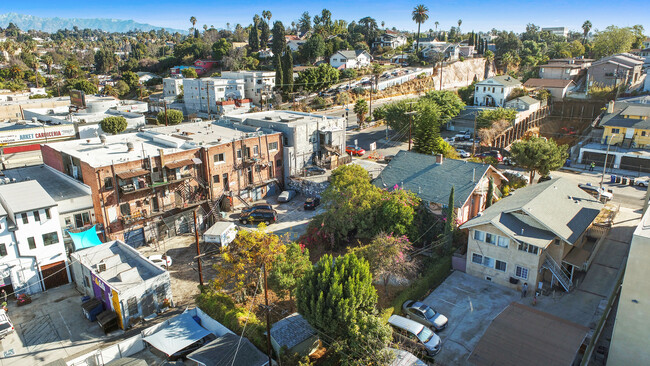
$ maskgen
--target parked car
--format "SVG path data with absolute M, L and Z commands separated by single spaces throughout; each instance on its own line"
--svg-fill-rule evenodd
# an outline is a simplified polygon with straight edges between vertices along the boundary
M 14 331 L 14 327 L 12 323 L 4 309 L 0 309 L 0 339 L 2 339 L 12 332 Z
M 540 183 L 551 180 L 552 179 L 553 179 L 551 175 L 546 175 L 548 176 L 542 176 L 538 179 L 538 183 Z
M 241 214 L 242 212 L 242 214 L 251 212 L 257 210 L 274 210 L 272 206 L 273 205 L 271 205 L 267 203 L 258 203 L 251 206 L 242 209 Z
M 347 146 L 346 149 L 346 153 L 347 153 L 352 156 L 361 156 L 365 154 L 365 150 L 362 148 L 354 146 Z
M 597 198 L 600 191 L 601 200 L 604 201 L 609 201 L 613 198 L 613 194 L 603 188 L 591 185 L 592 184 L 588 183 L 586 184 L 579 184 L 578 187 L 584 191 L 588 193 Z
M 152 255 L 148 257 L 147 257 L 150 261 L 159 266 L 165 269 L 169 268 L 172 264 L 172 259 L 170 256 L 164 255 Z
M 434 328 L 436 331 L 440 331 L 446 328 L 448 324 L 448 319 L 443 315 L 437 312 L 429 306 L 419 301 L 408 300 L 402 304 L 402 309 L 407 318 L 413 320 L 426 326 Z
M 326 174 L 326 170 L 323 168 L 313 165 L 312 166 L 308 166 L 304 168 L 305 170 L 305 175 L 310 176 L 321 175 Z
M 472 155 L 470 153 L 462 149 L 457 150 L 458 153 L 461 158 L 468 158 Z
M 393 159 L 395 155 L 387 155 L 383 157 L 383 162 L 388 163 Z
M 251 212 L 240 215 L 239 220 L 242 224 L 256 223 L 263 222 L 268 225 L 277 221 L 277 215 L 276 211 L 272 210 L 256 210 Z
M 283 191 L 278 197 L 278 201 L 281 202 L 287 202 L 294 198 L 296 194 L 296 191 L 294 190 L 285 190 L 287 191 Z
M 407 347 L 424 350 L 429 356 L 433 356 L 440 352 L 441 348 L 441 338 L 429 328 L 419 323 L 401 316 L 393 315 L 389 318 L 388 323 L 392 326 L 394 330 L 393 334 L 397 341 L 400 342 L 406 343 Z
M 304 204 L 303 206 L 304 210 L 313 210 L 320 205 L 320 198 L 318 197 L 311 197 L 306 199 Z
M 499 161 L 500 162 L 504 161 L 503 160 L 503 157 L 498 151 L 494 150 L 483 153 L 477 154 L 476 157 L 484 159 L 485 158 L 489 157 L 493 157 Z
M 647 187 L 650 182 L 650 177 L 639 177 L 634 179 L 634 184 L 640 187 Z
M 458 141 L 464 141 L 469 140 L 473 137 L 472 136 L 469 130 L 465 130 L 467 131 L 462 131 L 454 136 L 455 140 Z

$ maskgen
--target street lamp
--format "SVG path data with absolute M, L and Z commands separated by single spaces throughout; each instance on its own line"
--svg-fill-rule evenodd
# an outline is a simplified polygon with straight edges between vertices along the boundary
M 611 144 L 611 142 L 617 134 L 612 134 L 610 138 L 608 139 L 607 143 L 607 147 L 605 159 L 603 168 L 603 172 L 601 176 L 600 187 L 598 194 L 598 199 L 600 202 L 601 198 L 601 194 L 603 190 L 604 177 L 606 172 L 606 167 L 608 159 L 609 152 Z

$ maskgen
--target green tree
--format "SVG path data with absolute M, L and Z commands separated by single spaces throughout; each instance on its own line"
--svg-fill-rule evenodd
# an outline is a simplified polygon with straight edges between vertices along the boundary
M 92 95 L 98 93 L 98 89 L 96 85 L 89 81 L 84 79 L 73 79 L 71 80 L 67 80 L 67 84 L 66 88 L 68 91 L 73 90 L 78 90 L 83 91 L 87 95 Z
M 260 49 L 263 50 L 267 49 L 270 36 L 270 28 L 267 22 L 262 21 L 259 23 L 260 31 L 260 38 L 259 36 Z
M 585 48 L 583 44 L 579 41 L 578 40 L 574 40 L 568 44 L 568 50 L 571 54 L 572 57 L 579 57 L 584 55 L 585 53 Z
M 309 12 L 304 11 L 306 12 L 303 12 L 298 22 L 298 26 L 300 33 L 304 34 L 305 33 L 311 30 L 312 26 L 311 19 Z
M 417 5 L 414 9 L 412 13 L 412 20 L 417 23 L 418 28 L 416 38 L 416 53 L 420 53 L 419 52 L 420 28 L 421 24 L 428 20 L 429 16 L 428 12 L 429 12 L 428 8 L 424 5 L 420 4 L 422 5 Z
M 441 122 L 441 117 L 440 108 L 435 104 L 429 103 L 419 106 L 418 111 L 420 112 L 413 116 L 414 123 L 413 134 L 414 143 L 413 150 L 416 152 L 424 154 L 434 154 L 441 153 L 440 148 L 440 143 L 442 139 L 439 133 L 439 129 Z
M 215 60 L 220 61 L 224 58 L 223 57 L 227 55 L 229 50 L 232 48 L 232 44 L 226 39 L 225 38 L 221 38 L 212 45 L 212 55 Z
M 139 85 L 139 76 L 135 73 L 131 71 L 127 71 L 127 72 L 122 73 L 122 80 L 126 82 L 129 87 L 132 91 L 137 89 Z
M 365 121 L 366 115 L 368 112 L 368 105 L 365 99 L 358 99 L 355 103 L 353 110 L 357 117 L 359 124 L 360 127 L 362 127 Z
M 183 68 L 181 72 L 184 78 L 197 78 L 198 76 L 198 75 L 195 69 L 191 67 L 187 67 L 189 68 Z
M 111 117 L 106 117 L 100 122 L 100 126 L 103 131 L 110 133 L 114 135 L 122 132 L 126 129 L 128 125 L 126 119 L 121 116 L 109 116 Z
M 197 21 L 197 19 L 193 16 L 191 16 L 190 19 L 191 25 L 192 23 L 192 28 L 193 32 L 191 33 L 196 33 L 194 32 L 195 28 L 195 25 Z
M 284 54 L 282 62 L 283 70 L 283 76 L 284 94 L 288 95 L 293 92 L 293 54 L 290 48 L 287 47 Z
M 95 70 L 100 73 L 108 73 L 115 65 L 117 61 L 115 56 L 113 52 L 109 50 L 105 49 L 100 49 L 95 53 L 94 58 L 94 62 Z
M 275 82 L 276 88 L 280 88 L 282 86 L 283 82 L 283 78 L 282 61 L 281 53 L 274 54 L 274 58 L 275 76 Z
M 315 61 L 319 58 L 324 56 L 325 50 L 325 42 L 323 38 L 320 34 L 316 33 L 311 36 L 303 45 L 301 49 L 301 55 L 311 62 Z
M 415 235 L 414 228 L 415 230 L 414 222 L 416 214 L 416 210 L 419 206 L 421 201 L 415 193 L 407 190 L 398 189 L 390 192 L 386 191 L 382 192 L 382 198 L 377 215 L 377 229 L 389 233 L 397 235 L 406 235 L 411 236 Z
M 510 32 L 502 31 L 495 40 L 496 52 L 496 56 L 501 56 L 506 53 L 510 52 L 514 54 L 518 54 L 522 47 L 522 42 L 518 36 L 514 32 Z
M 127 83 L 122 80 L 118 80 L 115 84 L 114 91 L 117 95 L 121 97 L 125 96 L 130 92 L 130 88 Z M 110 88 L 108 91 L 111 92 Z
M 516 110 L 508 108 L 495 108 L 497 109 L 481 110 L 477 115 L 476 120 L 478 129 L 490 128 L 494 122 L 499 121 L 507 121 L 512 124 L 516 118 L 517 114 Z
M 304 71 L 300 72 L 296 81 L 296 84 L 300 85 L 307 91 L 318 91 L 329 87 L 339 81 L 339 71 L 328 64 L 322 64 L 315 68 L 310 68 Z
M 455 187 L 453 186 L 451 187 L 448 203 L 446 209 L 446 215 L 444 228 L 444 232 L 445 248 L 448 253 L 451 252 L 453 241 L 453 232 L 455 228 Z
M 276 21 L 273 26 L 272 33 L 273 37 L 271 49 L 273 53 L 281 56 L 284 51 L 286 47 L 285 28 L 281 21 Z
M 535 176 L 535 172 L 539 172 L 541 176 L 547 176 L 552 171 L 562 167 L 566 160 L 567 156 L 567 145 L 557 145 L 554 140 L 538 137 L 533 137 L 527 140 L 517 141 L 511 145 L 511 151 L 512 160 L 519 166 L 529 172 L 530 176 L 529 181 L 532 183 Z
M 291 301 L 299 280 L 310 269 L 312 265 L 309 258 L 309 250 L 296 243 L 292 243 L 286 246 L 286 251 L 276 258 L 272 269 L 269 274 L 269 285 L 274 292 L 284 297 L 289 296 L 289 300 Z
M 592 23 L 588 20 L 587 20 L 583 23 L 582 27 L 583 31 L 583 44 L 586 43 L 587 38 L 590 31 L 592 27 Z
M 630 51 L 635 40 L 635 36 L 633 32 L 630 28 L 622 28 L 612 25 L 607 27 L 604 31 L 597 32 L 594 37 L 592 52 L 598 58 L 606 57 L 611 55 Z
M 171 109 L 167 109 L 167 112 L 163 111 L 159 112 L 156 117 L 159 124 L 167 125 L 167 121 L 169 125 L 175 125 L 179 124 L 183 121 L 184 117 L 182 112 L 177 110 Z
M 368 262 L 351 253 L 335 258 L 328 254 L 324 255 L 300 280 L 297 291 L 297 299 L 298 311 L 315 329 L 327 335 L 327 339 L 335 339 L 331 346 L 340 357 L 343 364 L 368 364 L 372 361 L 377 362 L 379 356 L 384 358 L 385 350 L 390 338 L 391 330 L 377 318 L 377 293 L 372 284 L 372 277 Z
M 259 42 L 258 25 L 258 18 L 257 14 L 254 18 L 254 21 L 249 31 L 249 45 L 251 49 L 252 52 L 258 52 L 260 48 Z
M 486 197 L 486 201 L 485 206 L 486 209 L 491 206 L 493 201 L 494 195 L 494 183 L 493 178 L 490 178 L 489 180 L 488 189 Z
M 437 105 L 441 114 L 442 119 L 441 123 L 445 123 L 458 115 L 464 108 L 465 104 L 455 92 L 444 90 L 442 91 L 429 91 L 423 98 L 431 101 Z

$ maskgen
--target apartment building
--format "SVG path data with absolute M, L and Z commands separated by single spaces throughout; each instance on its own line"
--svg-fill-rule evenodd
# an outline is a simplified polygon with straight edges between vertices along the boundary
M 270 92 L 275 88 L 275 71 L 223 71 L 221 77 L 223 79 L 227 79 L 244 80 L 244 89 L 243 98 L 249 99 L 256 104 L 266 104 L 271 96 Z

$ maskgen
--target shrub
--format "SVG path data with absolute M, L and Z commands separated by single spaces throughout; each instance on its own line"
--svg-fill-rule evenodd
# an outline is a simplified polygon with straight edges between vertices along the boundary
M 165 125 L 168 120 L 168 125 L 176 125 L 182 122 L 183 120 L 183 113 L 180 111 L 172 109 L 168 109 L 167 112 L 167 118 L 165 115 L 165 111 L 160 111 L 157 115 L 157 119 L 159 124 Z
M 127 128 L 128 124 L 125 118 L 121 116 L 111 116 L 105 118 L 100 122 L 100 126 L 103 131 L 108 133 L 115 134 L 122 132 Z
M 443 256 L 433 263 L 425 263 L 423 267 L 425 269 L 419 278 L 415 280 L 393 300 L 392 305 L 393 312 L 396 314 L 400 314 L 402 305 L 406 300 L 413 299 L 422 299 L 431 291 L 441 284 L 451 272 L 451 256 Z M 386 315 L 383 312 L 382 317 Z

